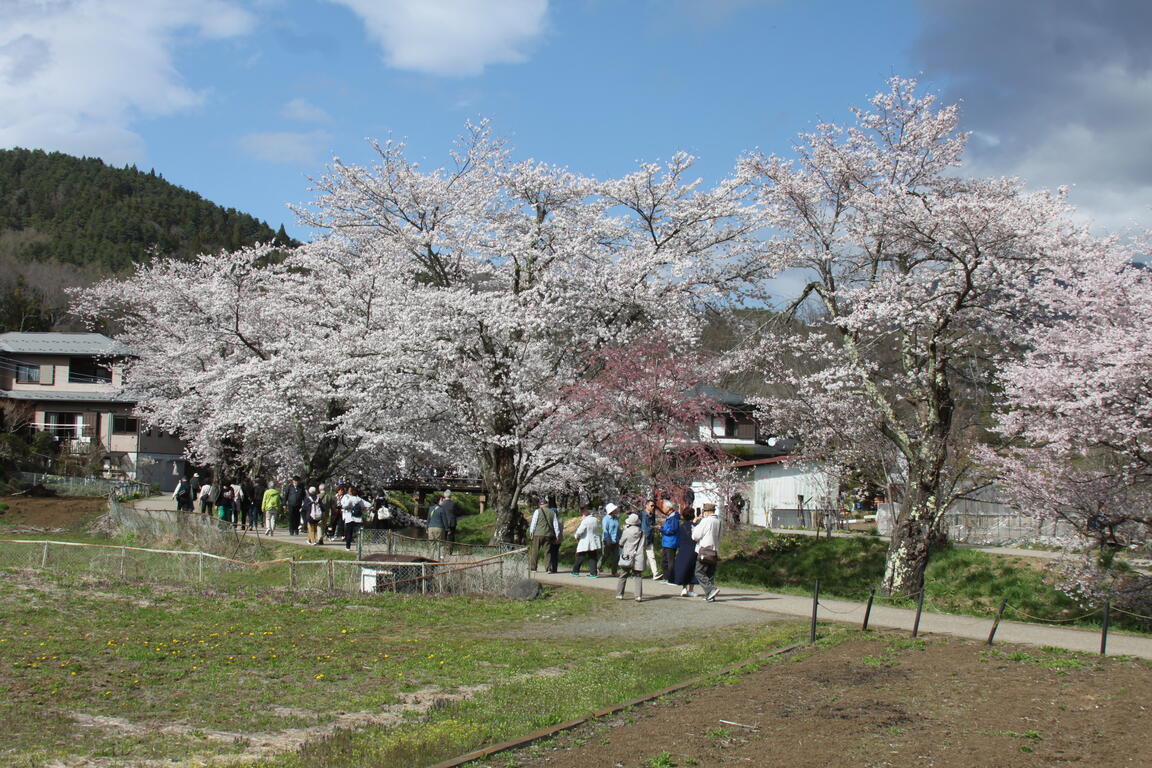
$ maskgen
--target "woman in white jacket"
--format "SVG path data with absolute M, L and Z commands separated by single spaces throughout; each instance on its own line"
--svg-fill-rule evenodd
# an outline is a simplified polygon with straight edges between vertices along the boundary
M 714 580 L 717 565 L 718 553 L 721 532 L 719 519 L 715 513 L 715 504 L 704 504 L 701 515 L 694 522 L 691 537 L 696 542 L 697 562 L 695 576 L 704 591 L 705 600 L 713 602 L 719 592 Z
M 579 577 L 581 568 L 585 560 L 591 558 L 588 577 L 597 578 L 598 574 L 597 567 L 601 545 L 601 541 L 599 521 L 586 507 L 581 510 L 582 520 L 573 534 L 577 542 L 575 561 L 571 575 Z
M 630 576 L 635 578 L 635 600 L 640 603 L 643 598 L 643 579 L 642 575 L 645 565 L 645 540 L 641 528 L 639 515 L 632 513 L 626 518 L 624 530 L 619 540 L 619 565 L 621 569 L 618 583 L 616 599 L 623 599 L 627 581 Z

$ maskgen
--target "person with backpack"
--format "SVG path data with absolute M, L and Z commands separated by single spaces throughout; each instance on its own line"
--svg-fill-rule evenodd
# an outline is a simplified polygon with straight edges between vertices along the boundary
M 324 540 L 324 512 L 318 492 L 316 487 L 309 487 L 306 492 L 302 506 L 302 512 L 306 521 L 306 526 L 309 545 L 322 545 Z

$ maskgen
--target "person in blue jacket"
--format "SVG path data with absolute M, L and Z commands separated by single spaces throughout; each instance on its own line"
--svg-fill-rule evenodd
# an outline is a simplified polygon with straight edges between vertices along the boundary
M 619 540 L 620 534 L 620 522 L 617 515 L 618 505 L 613 503 L 607 503 L 605 507 L 605 514 L 601 522 L 602 532 L 602 557 L 600 565 L 600 570 L 608 569 L 614 578 L 618 575 Z
M 667 575 L 670 583 L 679 544 L 679 538 L 680 516 L 676 504 L 670 500 L 665 500 L 663 506 L 666 517 L 660 528 L 663 565 L 663 574 Z

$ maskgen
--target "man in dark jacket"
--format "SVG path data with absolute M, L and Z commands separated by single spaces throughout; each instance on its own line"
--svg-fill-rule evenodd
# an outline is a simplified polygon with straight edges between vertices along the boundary
M 283 496 L 283 505 L 287 514 L 289 531 L 291 535 L 298 535 L 302 525 L 301 516 L 305 490 L 298 476 L 293 476 L 290 484 L 285 490 Z

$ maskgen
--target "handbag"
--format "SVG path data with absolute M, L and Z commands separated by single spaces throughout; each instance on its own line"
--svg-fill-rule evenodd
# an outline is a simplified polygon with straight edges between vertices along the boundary
M 714 564 L 718 562 L 718 551 L 712 547 L 701 547 L 698 553 L 698 559 L 705 564 Z

